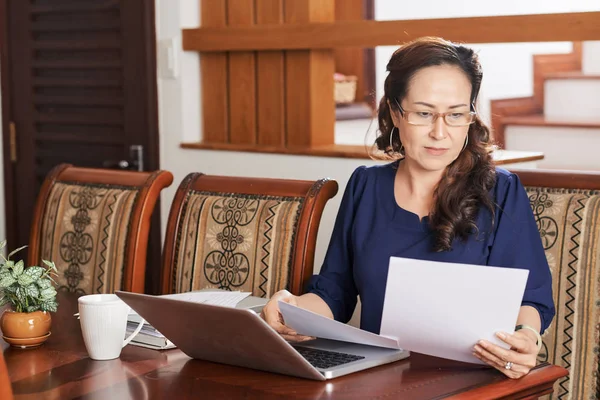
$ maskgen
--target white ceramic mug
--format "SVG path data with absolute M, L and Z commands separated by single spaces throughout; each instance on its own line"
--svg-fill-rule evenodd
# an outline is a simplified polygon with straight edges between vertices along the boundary
M 95 360 L 108 360 L 118 358 L 123 347 L 129 343 L 142 328 L 144 320 L 142 319 L 134 332 L 128 337 L 124 339 L 126 331 L 127 319 L 130 307 L 114 294 L 95 294 L 82 296 L 78 300 L 79 317 L 84 341 L 87 350 L 90 357 Z

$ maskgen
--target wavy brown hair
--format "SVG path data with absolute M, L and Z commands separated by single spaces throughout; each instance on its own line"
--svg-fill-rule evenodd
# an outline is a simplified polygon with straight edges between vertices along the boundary
M 468 129 L 468 144 L 455 161 L 448 166 L 434 193 L 434 206 L 430 213 L 430 225 L 435 234 L 433 246 L 434 251 L 446 251 L 451 249 L 454 239 L 458 238 L 464 241 L 472 234 L 478 231 L 476 220 L 479 211 L 482 206 L 490 210 L 493 224 L 494 206 L 490 193 L 496 182 L 495 168 L 490 154 L 493 147 L 490 142 L 490 130 L 478 116 Z M 404 45 L 394 52 L 387 65 L 388 76 L 385 81 L 384 94 L 380 102 L 378 112 L 379 134 L 375 141 L 376 150 L 382 151 L 388 156 L 396 159 L 402 157 L 400 135 L 394 135 L 390 147 L 390 136 L 394 127 L 390 107 L 401 113 L 397 105 L 401 103 L 407 93 L 410 80 L 421 69 L 433 66 L 449 65 L 459 67 L 471 82 L 471 107 L 474 112 L 483 75 L 477 54 L 470 48 L 438 38 L 425 37 Z

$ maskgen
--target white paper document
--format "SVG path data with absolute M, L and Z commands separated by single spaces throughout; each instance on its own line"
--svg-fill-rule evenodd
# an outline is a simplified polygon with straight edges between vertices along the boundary
M 198 291 L 194 292 L 190 292 L 166 295 L 159 296 L 159 297 L 191 302 L 234 308 L 239 302 L 247 297 L 252 293 L 248 292 L 213 291 L 212 291 Z
M 498 331 L 513 333 L 523 296 L 529 272 L 523 269 L 493 267 L 417 260 L 392 257 L 390 261 L 380 334 L 398 338 L 398 345 L 406 350 L 459 361 L 482 364 L 480 360 L 472 355 L 474 346 L 479 340 L 484 339 L 506 348 L 510 347 L 495 336 Z
M 398 342 L 394 339 L 374 334 L 328 318 L 304 309 L 279 301 L 278 304 L 286 325 L 301 335 L 368 345 L 395 349 L 399 349 Z

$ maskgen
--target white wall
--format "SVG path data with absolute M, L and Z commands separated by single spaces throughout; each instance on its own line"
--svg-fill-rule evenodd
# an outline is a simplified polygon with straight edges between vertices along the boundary
M 380 20 L 396 20 L 467 17 L 476 16 L 511 15 L 590 11 L 600 11 L 600 0 L 526 0 L 483 1 L 479 0 L 460 0 L 450 1 L 436 0 L 413 2 L 390 0 L 375 0 L 375 19 Z M 479 111 L 485 120 L 489 122 L 490 100 L 503 98 L 531 96 L 533 92 L 532 54 L 545 54 L 566 53 L 572 50 L 571 42 L 555 42 L 549 43 L 472 44 L 471 47 L 479 53 L 484 73 L 484 78 L 480 92 Z M 376 49 L 377 93 L 379 98 L 382 93 L 384 80 L 387 75 L 385 68 L 396 46 L 381 46 Z M 399 41 L 403 39 L 399 33 Z

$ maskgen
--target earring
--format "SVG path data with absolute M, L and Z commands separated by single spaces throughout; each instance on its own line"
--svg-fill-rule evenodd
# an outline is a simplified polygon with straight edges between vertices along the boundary
M 390 134 L 390 147 L 392 150 L 392 152 L 396 152 L 394 148 L 393 142 L 393 138 L 394 130 L 397 130 L 398 132 L 398 138 L 400 142 L 400 138 L 399 129 L 395 126 L 394 126 L 391 131 Z M 403 145 L 404 144 L 400 143 L 400 148 L 397 153 L 401 154 L 403 155 L 402 151 L 403 149 Z
M 465 143 L 462 150 L 461 151 L 461 152 L 465 150 L 468 144 L 468 139 L 469 141 L 468 133 L 466 137 Z

